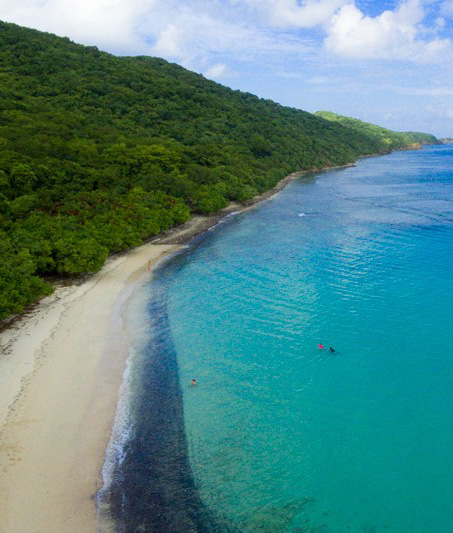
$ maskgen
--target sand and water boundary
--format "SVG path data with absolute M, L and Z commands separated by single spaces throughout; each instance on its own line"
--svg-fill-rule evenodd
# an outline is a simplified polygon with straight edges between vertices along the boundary
M 156 263 L 217 223 L 228 214 L 245 210 L 275 195 L 289 183 L 304 174 L 300 172 L 287 176 L 273 189 L 255 198 L 248 207 L 233 203 L 215 215 L 194 217 L 187 223 L 158 237 L 146 244 L 121 255 L 110 258 L 100 272 L 81 283 L 59 288 L 22 317 L 17 318 L 0 335 L 0 533 L 96 532 L 96 495 L 102 485 L 102 468 L 115 417 L 118 397 L 128 354 L 127 338 L 122 331 L 121 318 L 134 291 L 147 281 Z

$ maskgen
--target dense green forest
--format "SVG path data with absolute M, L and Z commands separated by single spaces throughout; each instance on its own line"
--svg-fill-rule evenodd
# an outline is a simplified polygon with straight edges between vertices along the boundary
M 108 254 L 137 246 L 150 237 L 189 219 L 191 213 L 211 213 L 223 208 L 230 201 L 246 202 L 259 193 L 269 189 L 290 172 L 349 163 L 360 155 L 375 154 L 406 146 L 414 141 L 407 136 L 397 145 L 371 131 L 356 128 L 221 86 L 181 67 L 158 58 L 142 57 L 116 57 L 53 35 L 0 22 L 0 254 L 0 318 L 17 311 L 52 290 L 48 280 L 54 277 L 77 276 L 99 270 Z

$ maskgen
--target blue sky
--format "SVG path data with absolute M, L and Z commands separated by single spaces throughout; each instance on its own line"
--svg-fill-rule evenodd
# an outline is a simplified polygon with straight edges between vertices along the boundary
M 117 55 L 155 55 L 180 64 L 232 88 L 244 90 L 280 103 L 313 112 L 321 109 L 355 117 L 399 131 L 408 130 L 429 132 L 439 136 L 453 136 L 453 0 L 170 0 L 0 0 L 0 19 L 69 37 L 79 43 L 93 45 Z

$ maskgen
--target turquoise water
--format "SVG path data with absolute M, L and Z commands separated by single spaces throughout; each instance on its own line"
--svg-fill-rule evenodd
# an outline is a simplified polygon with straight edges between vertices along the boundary
M 361 160 L 356 166 L 299 179 L 270 201 L 227 220 L 167 266 L 164 275 L 154 281 L 165 293 L 170 335 L 179 368 L 189 460 L 197 490 L 203 502 L 226 528 L 244 531 L 366 531 L 453 531 L 453 299 L 452 282 L 453 238 L 453 150 L 449 145 Z M 336 348 L 334 353 L 316 348 L 319 343 Z M 197 379 L 198 387 L 190 387 L 192 377 Z
M 453 299 L 451 266 L 453 258 L 453 146 L 437 146 L 361 160 L 357 166 L 300 178 L 268 202 L 229 218 L 160 268 L 138 296 L 135 314 L 130 312 L 129 325 L 135 337 L 116 435 L 107 458 L 107 484 L 99 497 L 100 509 L 109 509 L 118 531 L 179 532 L 449 532 L 453 531 Z M 194 377 L 199 386 L 189 386 Z

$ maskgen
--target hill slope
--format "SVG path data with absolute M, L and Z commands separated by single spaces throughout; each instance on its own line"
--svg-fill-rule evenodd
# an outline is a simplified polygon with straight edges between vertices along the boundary
M 68 39 L 0 22 L 0 252 L 3 260 L 0 266 L 0 318 L 17 311 L 51 289 L 42 279 L 48 276 L 72 276 L 99 270 L 108 254 L 138 245 L 145 239 L 188 219 L 191 212 L 207 213 L 219 210 L 231 200 L 244 202 L 258 193 L 271 188 L 284 176 L 296 170 L 320 168 L 352 162 L 357 156 L 382 152 L 394 147 L 378 136 L 227 88 L 161 59 L 145 57 L 115 57 L 91 47 L 74 44 Z

